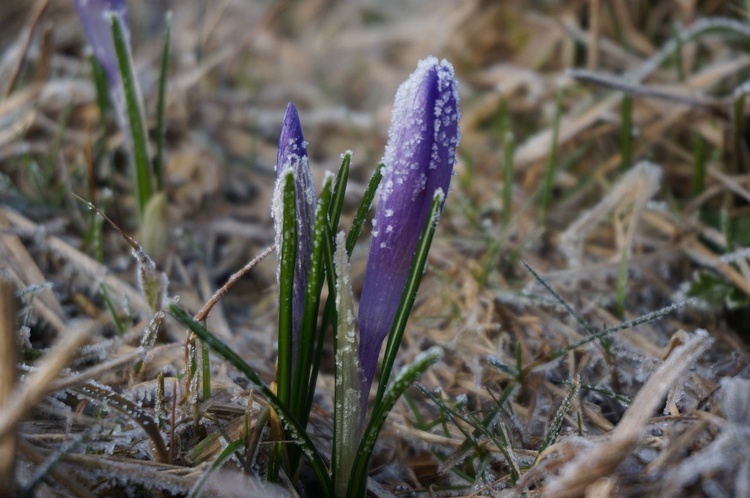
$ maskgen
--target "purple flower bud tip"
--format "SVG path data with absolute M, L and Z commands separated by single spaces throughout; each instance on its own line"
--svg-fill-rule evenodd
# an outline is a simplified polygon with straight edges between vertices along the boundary
M 293 104 L 289 103 L 283 118 L 280 132 L 276 170 L 277 182 L 272 211 L 275 222 L 277 252 L 280 256 L 281 245 L 283 214 L 283 173 L 291 170 L 295 183 L 297 234 L 297 250 L 293 289 L 292 313 L 293 317 L 293 341 L 295 345 L 301 328 L 302 315 L 304 310 L 304 299 L 312 249 L 314 218 L 316 204 L 314 186 L 307 154 L 307 144 L 304 140 L 298 112 Z
M 113 40 L 110 16 L 115 15 L 121 19 L 125 37 L 128 44 L 130 37 L 128 22 L 127 4 L 125 0 L 74 0 L 75 6 L 81 20 L 85 35 L 91 46 L 97 59 L 104 70 L 111 86 L 119 86 L 119 74 L 118 63 Z
M 436 57 L 428 57 L 418 63 L 416 71 L 399 87 L 395 99 L 389 136 L 383 160 L 385 168 L 379 192 L 377 211 L 373 223 L 372 239 L 359 310 L 361 336 L 360 359 L 369 387 L 372 382 L 381 346 L 391 327 L 409 272 L 414 253 L 434 196 L 438 189 L 447 194 L 456 158 L 456 148 L 460 139 L 457 84 L 452 65 L 444 60 L 439 62 Z

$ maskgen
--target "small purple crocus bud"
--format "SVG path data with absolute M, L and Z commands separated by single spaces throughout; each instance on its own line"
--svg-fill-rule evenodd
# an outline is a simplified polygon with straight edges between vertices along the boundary
M 119 125 L 131 142 L 129 120 L 126 106 L 126 102 L 119 65 L 113 37 L 111 20 L 112 16 L 120 20 L 122 29 L 126 44 L 130 48 L 130 34 L 128 18 L 127 4 L 125 0 L 73 0 L 82 24 L 85 35 L 94 52 L 95 57 L 105 72 L 110 87 L 110 96 Z
M 457 85 L 452 65 L 444 59 L 441 63 L 433 56 L 418 62 L 417 69 L 398 89 L 395 99 L 389 136 L 383 160 L 385 168 L 379 191 L 377 211 L 373 222 L 372 239 L 359 310 L 360 338 L 360 357 L 367 384 L 367 393 L 372 383 L 382 343 L 389 332 L 405 286 L 414 253 L 434 196 L 438 190 L 447 193 L 456 160 L 456 150 L 460 137 L 458 126 L 459 117 Z
M 297 109 L 293 104 L 289 103 L 282 121 L 278 149 L 277 163 L 275 168 L 277 180 L 272 213 L 275 221 L 277 255 L 280 259 L 283 217 L 283 186 L 280 180 L 285 170 L 291 170 L 295 181 L 297 236 L 297 248 L 293 287 L 292 309 L 293 353 L 296 358 L 296 349 L 302 324 L 302 319 L 312 248 L 314 220 L 316 201 L 313 179 L 311 173 L 307 152 Z M 279 275 L 280 265 L 277 269 L 277 280 Z
M 128 26 L 128 20 L 127 5 L 125 0 L 73 0 L 81 21 L 85 35 L 90 44 L 99 63 L 103 68 L 112 87 L 120 86 L 120 75 L 117 57 L 113 40 L 110 16 L 115 15 L 121 20 L 126 41 L 130 45 L 130 34 Z

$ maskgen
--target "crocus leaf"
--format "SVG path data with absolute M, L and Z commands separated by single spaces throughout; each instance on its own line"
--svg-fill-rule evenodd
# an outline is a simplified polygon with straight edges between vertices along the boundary
M 420 235 L 416 252 L 413 259 L 410 272 L 402 294 L 400 303 L 392 323 L 392 327 L 389 333 L 381 371 L 379 387 L 374 406 L 374 410 L 378 409 L 384 395 L 401 341 L 418 289 L 426 264 L 429 250 L 437 225 L 441 206 L 444 200 L 444 193 L 439 189 L 434 196 L 430 214 Z
M 169 55 L 171 35 L 172 13 L 168 12 L 165 18 L 164 39 L 164 43 L 162 51 L 159 77 L 158 84 L 158 96 L 156 116 L 156 155 L 154 159 L 154 169 L 157 190 L 161 191 L 163 184 L 165 137 L 166 90 L 167 88 Z
M 280 235 L 281 239 L 279 243 L 281 250 L 279 277 L 279 310 L 278 333 L 277 388 L 278 397 L 286 406 L 290 405 L 292 378 L 293 352 L 293 328 L 295 263 L 297 255 L 297 240 L 295 200 L 295 184 L 292 169 L 287 169 L 282 175 L 277 186 L 277 195 L 275 201 L 282 207 Z
M 307 402 L 309 394 L 309 386 L 314 386 L 314 380 L 310 378 L 312 366 L 310 362 L 319 362 L 320 358 L 313 354 L 315 350 L 316 327 L 320 301 L 320 295 L 325 276 L 323 256 L 324 247 L 325 225 L 332 194 L 333 176 L 329 173 L 325 178 L 316 210 L 315 223 L 310 269 L 308 277 L 304 311 L 295 371 L 295 376 L 293 388 L 295 392 L 292 401 L 292 408 L 305 426 L 307 419 Z M 313 369 L 317 374 L 317 368 Z
M 358 239 L 367 216 L 375 197 L 382 178 L 382 173 L 384 165 L 381 162 L 371 176 L 365 189 L 362 200 L 354 216 L 346 241 L 347 252 L 350 256 Z
M 366 492 L 367 470 L 369 460 L 381 429 L 390 411 L 404 391 L 410 386 L 432 365 L 441 359 L 444 353 L 443 349 L 438 346 L 434 346 L 418 355 L 413 362 L 403 368 L 389 386 L 382 399 L 381 403 L 375 407 L 371 418 L 360 443 L 352 469 L 348 489 L 348 496 L 355 497 L 364 497 Z
M 356 457 L 361 430 L 360 431 L 363 388 L 363 377 L 359 362 L 359 339 L 355 317 L 350 278 L 349 259 L 346 252 L 344 232 L 338 232 L 335 255 L 336 287 L 337 296 L 336 303 L 338 319 L 335 347 L 335 379 L 334 427 L 333 478 L 337 498 L 350 496 L 347 491 L 351 469 Z
M 111 15 L 110 19 L 112 32 L 121 80 L 128 126 L 133 154 L 136 182 L 136 194 L 139 210 L 139 215 L 142 221 L 145 214 L 147 204 L 152 194 L 151 175 L 151 168 L 148 149 L 148 141 L 142 106 L 142 99 L 138 83 L 136 78 L 126 31 L 123 19 L 117 15 Z
M 341 212 L 343 208 L 344 198 L 348 182 L 348 178 L 350 170 L 352 154 L 351 151 L 346 151 L 342 156 L 342 163 L 337 176 L 333 192 L 333 199 L 329 209 L 330 209 L 329 218 L 331 221 L 331 229 L 337 232 Z
M 303 453 L 308 460 L 321 490 L 322 495 L 326 498 L 334 498 L 333 487 L 325 465 L 321 457 L 307 433 L 299 422 L 262 379 L 259 374 L 228 346 L 213 334 L 202 324 L 195 320 L 175 304 L 169 304 L 168 308 L 170 313 L 181 323 L 187 327 L 215 352 L 226 360 L 256 385 L 269 404 L 277 413 L 281 419 L 285 429 L 287 437 L 301 448 Z

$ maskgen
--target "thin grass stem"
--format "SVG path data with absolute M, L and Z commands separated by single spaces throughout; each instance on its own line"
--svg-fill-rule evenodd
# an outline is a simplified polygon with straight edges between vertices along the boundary
M 543 441 L 538 449 L 538 455 L 540 454 L 556 440 L 560 433 L 564 419 L 570 408 L 580 389 L 580 378 L 576 375 L 567 393 L 560 406 L 556 412 L 550 425 Z
M 556 176 L 560 118 L 562 111 L 562 98 L 563 92 L 561 87 L 557 93 L 552 131 L 552 142 L 547 164 L 545 171 L 540 198 L 540 225 L 544 227 L 547 223 L 549 206 Z

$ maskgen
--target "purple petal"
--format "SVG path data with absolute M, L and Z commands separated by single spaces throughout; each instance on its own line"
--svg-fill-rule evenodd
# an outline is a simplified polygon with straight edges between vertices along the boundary
M 283 188 L 278 180 L 285 170 L 291 169 L 295 180 L 296 216 L 298 229 L 296 262 L 293 286 L 292 317 L 293 323 L 293 349 L 296 357 L 296 345 L 300 334 L 302 317 L 311 256 L 315 208 L 316 204 L 314 186 L 309 164 L 308 156 L 297 109 L 293 104 L 289 103 L 282 121 L 279 142 L 276 170 L 277 182 L 273 213 L 275 221 L 277 253 L 280 257 L 282 213 L 283 208 L 282 201 Z
M 439 189 L 447 193 L 456 158 L 456 149 L 460 136 L 458 128 L 459 117 L 457 85 L 452 65 L 444 60 L 440 62 L 433 56 L 418 62 L 417 70 L 398 89 L 394 104 L 391 127 L 383 161 L 385 169 L 379 192 L 377 211 L 373 223 L 372 239 L 359 310 L 361 336 L 360 359 L 369 387 L 372 383 L 381 346 L 390 329 L 402 295 L 414 253 L 435 193 Z
M 129 120 L 119 66 L 113 38 L 111 17 L 114 16 L 120 19 L 123 32 L 127 46 L 130 47 L 130 33 L 128 21 L 127 5 L 125 0 L 73 0 L 80 18 L 86 38 L 91 46 L 97 60 L 102 67 L 109 83 L 110 95 L 118 123 L 131 144 Z
M 111 86 L 118 86 L 120 81 L 117 57 L 114 45 L 110 20 L 111 15 L 118 16 L 122 21 L 126 42 L 130 45 L 130 34 L 128 26 L 128 20 L 127 5 L 125 0 L 73 0 L 80 18 L 86 38 L 91 46 L 98 61 L 103 68 Z

